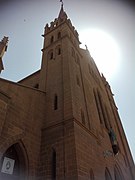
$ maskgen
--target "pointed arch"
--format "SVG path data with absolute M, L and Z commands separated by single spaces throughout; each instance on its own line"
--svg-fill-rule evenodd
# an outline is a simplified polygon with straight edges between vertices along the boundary
M 111 174 L 110 173 L 107 167 L 106 166 L 105 173 L 105 180 L 112 180 Z
M 100 104 L 98 95 L 97 94 L 97 90 L 95 89 L 93 89 L 93 92 L 95 101 L 98 114 L 99 118 L 101 124 L 103 124 L 103 118 Z
M 53 49 L 51 49 L 48 53 L 48 59 L 50 60 L 54 59 Z
M 54 96 L 54 110 L 57 110 L 58 108 L 58 97 L 56 93 Z
M 54 36 L 51 36 L 50 43 L 53 43 L 54 41 Z
M 4 152 L 0 161 L 0 167 L 2 170 L 2 172 L 0 172 L 0 179 L 1 179 L 5 180 L 9 178 L 10 179 L 16 179 L 16 178 L 20 180 L 25 180 L 27 178 L 28 174 L 28 157 L 24 146 L 22 142 L 20 141 L 16 143 L 11 145 L 11 146 L 7 148 L 5 152 Z M 6 168 L 8 163 L 8 171 L 5 170 L 5 166 Z
M 58 55 L 62 54 L 61 53 L 61 48 L 59 46 L 58 51 Z
M 53 52 L 51 52 L 50 55 L 50 59 L 53 59 Z
M 58 32 L 57 38 L 60 39 L 61 37 L 61 32 Z
M 104 125 L 106 128 L 107 129 L 109 130 L 110 128 L 109 120 L 107 119 L 110 117 L 107 117 L 107 112 L 106 111 L 107 109 L 104 102 L 103 103 L 103 99 L 99 90 L 98 89 L 94 90 L 96 89 L 93 89 L 93 92 L 95 100 L 98 113 L 99 117 L 100 123 Z
M 105 112 L 104 107 L 104 105 L 102 99 L 101 93 L 100 93 L 98 89 L 97 94 L 97 96 L 99 103 L 101 111 L 101 112 L 103 119 L 103 123 L 108 130 L 108 126 Z
M 61 47 L 62 46 L 58 45 L 55 50 L 56 56 L 59 55 L 61 55 Z

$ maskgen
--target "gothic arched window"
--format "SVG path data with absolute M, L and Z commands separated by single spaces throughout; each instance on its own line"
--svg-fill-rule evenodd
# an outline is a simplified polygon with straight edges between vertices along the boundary
M 17 179 L 22 180 L 26 178 L 25 176 L 27 175 L 27 170 L 28 162 L 27 155 L 23 146 L 21 143 L 21 142 L 14 144 L 8 148 L 4 154 L 3 155 L 0 161 L 0 168 L 1 170 L 0 175 L 0 179 L 7 179 L 7 174 L 11 175 L 9 179 Z M 6 170 L 6 174 L 5 172 Z
M 62 54 L 61 53 L 61 48 L 59 46 L 58 51 L 58 55 Z
M 58 36 L 57 36 L 59 40 L 61 37 L 61 32 L 58 32 Z
M 55 51 L 56 55 L 60 55 L 61 53 L 61 46 L 59 45 L 57 46 Z
M 101 124 L 103 124 L 103 119 L 100 105 L 99 99 L 97 95 L 97 92 L 94 88 L 93 93 L 94 93 L 94 97 L 96 105 L 99 118 Z
M 97 90 L 98 91 L 93 90 L 94 94 L 94 96 L 97 108 L 100 121 L 100 123 L 105 125 L 105 127 L 109 130 L 110 129 L 110 125 L 108 121 L 109 121 L 107 117 L 107 111 L 106 113 L 107 107 L 106 109 L 104 102 L 103 104 L 103 100 L 99 91 Z
M 53 52 L 51 52 L 50 55 L 50 59 L 53 59 Z
M 57 110 L 58 108 L 58 97 L 55 93 L 54 100 L 54 110 Z
M 54 41 L 54 36 L 51 36 L 50 43 L 53 43 Z
M 53 50 L 51 49 L 48 53 L 48 59 L 52 60 L 54 55 L 53 54 Z

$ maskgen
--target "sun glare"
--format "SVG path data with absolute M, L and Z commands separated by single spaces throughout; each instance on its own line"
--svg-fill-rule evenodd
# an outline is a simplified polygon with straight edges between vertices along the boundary
M 112 78 L 117 73 L 120 62 L 120 51 L 118 45 L 114 39 L 108 34 L 105 32 L 101 30 L 95 29 L 89 29 L 81 32 L 80 33 L 80 39 L 83 44 L 82 47 L 84 47 L 84 43 L 86 44 L 89 50 L 91 55 L 95 61 L 98 67 L 100 72 L 104 74 L 107 78 Z

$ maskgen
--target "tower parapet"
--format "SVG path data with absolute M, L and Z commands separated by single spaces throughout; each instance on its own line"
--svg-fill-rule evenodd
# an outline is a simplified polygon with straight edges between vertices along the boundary
M 79 35 L 77 31 L 73 25 L 72 25 L 71 21 L 68 17 L 65 11 L 64 10 L 63 5 L 62 3 L 61 7 L 58 17 L 59 18 L 55 18 L 54 21 L 51 22 L 49 26 L 48 22 L 45 26 L 45 30 L 43 35 L 41 36 L 45 37 L 46 34 L 50 33 L 55 29 L 59 27 L 61 25 L 66 22 L 66 23 L 70 28 L 72 31 L 74 36 L 75 36 L 79 43 L 80 45 L 79 39 Z
M 7 49 L 8 37 L 7 37 L 3 36 L 5 37 L 0 41 L 0 74 L 3 69 L 4 69 L 2 59 L 2 58 L 4 54 L 6 50 L 7 52 Z

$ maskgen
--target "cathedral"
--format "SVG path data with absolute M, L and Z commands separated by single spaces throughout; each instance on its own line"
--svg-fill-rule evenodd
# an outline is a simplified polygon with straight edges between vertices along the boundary
M 80 42 L 78 33 L 65 12 L 62 3 L 60 11 L 57 18 L 49 24 L 46 24 L 43 36 L 44 42 L 42 52 L 42 60 L 41 69 L 16 83 L 5 79 L 0 78 L 0 180 L 135 180 L 135 169 L 133 160 L 120 119 L 117 106 L 114 101 L 113 94 L 109 84 L 104 76 L 100 74 L 96 65 L 87 48 L 85 49 L 80 48 Z M 4 69 L 3 64 L 3 56 L 7 49 L 8 42 L 8 38 L 4 37 L 0 43 L 0 72 Z

